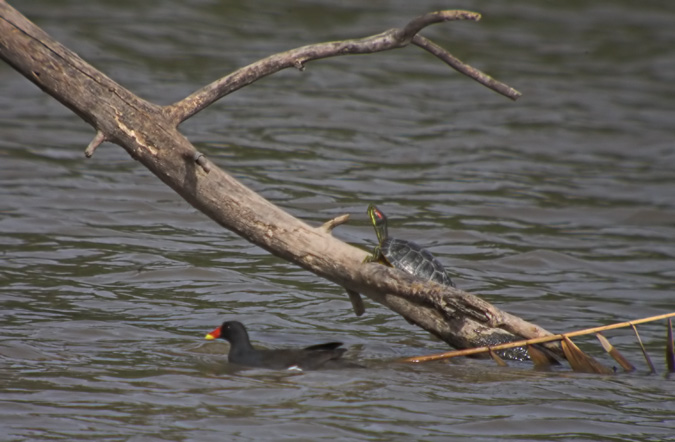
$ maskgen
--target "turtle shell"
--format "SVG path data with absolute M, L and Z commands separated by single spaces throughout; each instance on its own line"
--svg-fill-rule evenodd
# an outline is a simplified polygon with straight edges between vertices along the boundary
M 422 279 L 427 280 L 454 287 L 455 285 L 440 262 L 430 252 L 414 242 L 392 238 L 386 238 L 380 246 L 380 252 L 390 265 Z

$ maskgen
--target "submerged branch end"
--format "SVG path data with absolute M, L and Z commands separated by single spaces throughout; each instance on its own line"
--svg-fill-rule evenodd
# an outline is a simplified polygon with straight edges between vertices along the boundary
M 365 307 L 362 299 L 359 293 L 349 289 L 345 289 L 348 295 L 354 311 L 356 316 L 358 317 L 362 316 L 365 312 Z

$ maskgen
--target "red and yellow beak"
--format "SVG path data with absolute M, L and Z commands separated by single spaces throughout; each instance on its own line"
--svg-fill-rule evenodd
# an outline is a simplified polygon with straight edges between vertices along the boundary
M 221 336 L 221 329 L 222 328 L 218 327 L 212 331 L 205 336 L 205 339 L 208 340 L 213 340 Z

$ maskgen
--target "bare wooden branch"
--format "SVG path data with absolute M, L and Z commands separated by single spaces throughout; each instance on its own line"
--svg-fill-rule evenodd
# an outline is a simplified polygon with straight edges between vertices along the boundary
M 412 20 L 401 30 L 401 34 L 397 39 L 408 44 L 416 34 L 424 28 L 434 24 L 448 21 L 465 20 L 479 21 L 481 19 L 481 15 L 472 11 L 458 10 L 446 10 L 427 13 Z
M 447 10 L 434 12 L 415 18 L 403 28 L 394 28 L 380 34 L 359 39 L 336 41 L 309 45 L 267 57 L 240 69 L 198 90 L 186 98 L 167 107 L 166 112 L 176 125 L 189 118 L 219 99 L 266 76 L 287 68 L 292 67 L 302 70 L 308 61 L 343 55 L 372 53 L 404 47 L 412 41 L 420 45 L 416 35 L 423 28 L 435 23 L 454 20 L 467 20 L 478 21 L 482 17 L 478 13 L 459 10 Z M 438 46 L 433 49 L 422 46 L 426 49 L 466 75 L 513 99 L 514 90 L 495 81 L 485 74 L 458 61 L 452 63 L 448 62 L 448 57 L 455 58 Z
M 95 142 L 103 138 L 119 145 L 193 206 L 224 227 L 275 255 L 339 285 L 352 293 L 360 293 L 386 306 L 408 320 L 458 348 L 500 344 L 519 338 L 533 338 L 550 334 L 541 328 L 500 310 L 477 297 L 457 289 L 420 281 L 401 271 L 375 263 L 364 264 L 367 252 L 336 239 L 326 229 L 312 227 L 261 197 L 202 156 L 177 129 L 177 124 L 205 107 L 214 100 L 284 67 L 299 66 L 309 60 L 350 53 L 368 53 L 406 45 L 405 37 L 419 27 L 453 16 L 452 10 L 448 15 L 432 15 L 416 19 L 404 31 L 392 30 L 369 38 L 312 45 L 266 58 L 209 85 L 177 104 L 164 108 L 141 99 L 94 68 L 41 30 L 4 1 L 0 0 L 0 57 L 40 88 L 66 105 L 97 131 Z M 469 18 L 471 13 L 456 13 L 457 19 Z
M 359 293 L 349 289 L 345 289 L 352 305 L 353 310 L 356 316 L 361 317 L 365 312 L 365 307 L 362 299 Z
M 515 101 L 521 96 L 520 92 L 476 69 L 458 59 L 441 47 L 421 35 L 417 35 L 412 39 L 412 43 L 426 50 L 440 59 L 459 72 L 477 81 L 487 87 Z

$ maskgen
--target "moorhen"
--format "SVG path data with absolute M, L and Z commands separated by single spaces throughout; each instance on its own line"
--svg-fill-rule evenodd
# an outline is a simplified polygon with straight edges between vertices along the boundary
M 347 351 L 342 346 L 342 342 L 332 342 L 310 346 L 305 348 L 297 349 L 257 350 L 252 346 L 245 326 L 237 321 L 227 321 L 204 337 L 207 341 L 219 338 L 226 340 L 230 343 L 228 362 L 245 366 L 281 370 L 293 370 L 298 371 L 337 368 L 359 368 L 363 366 L 339 359 Z

